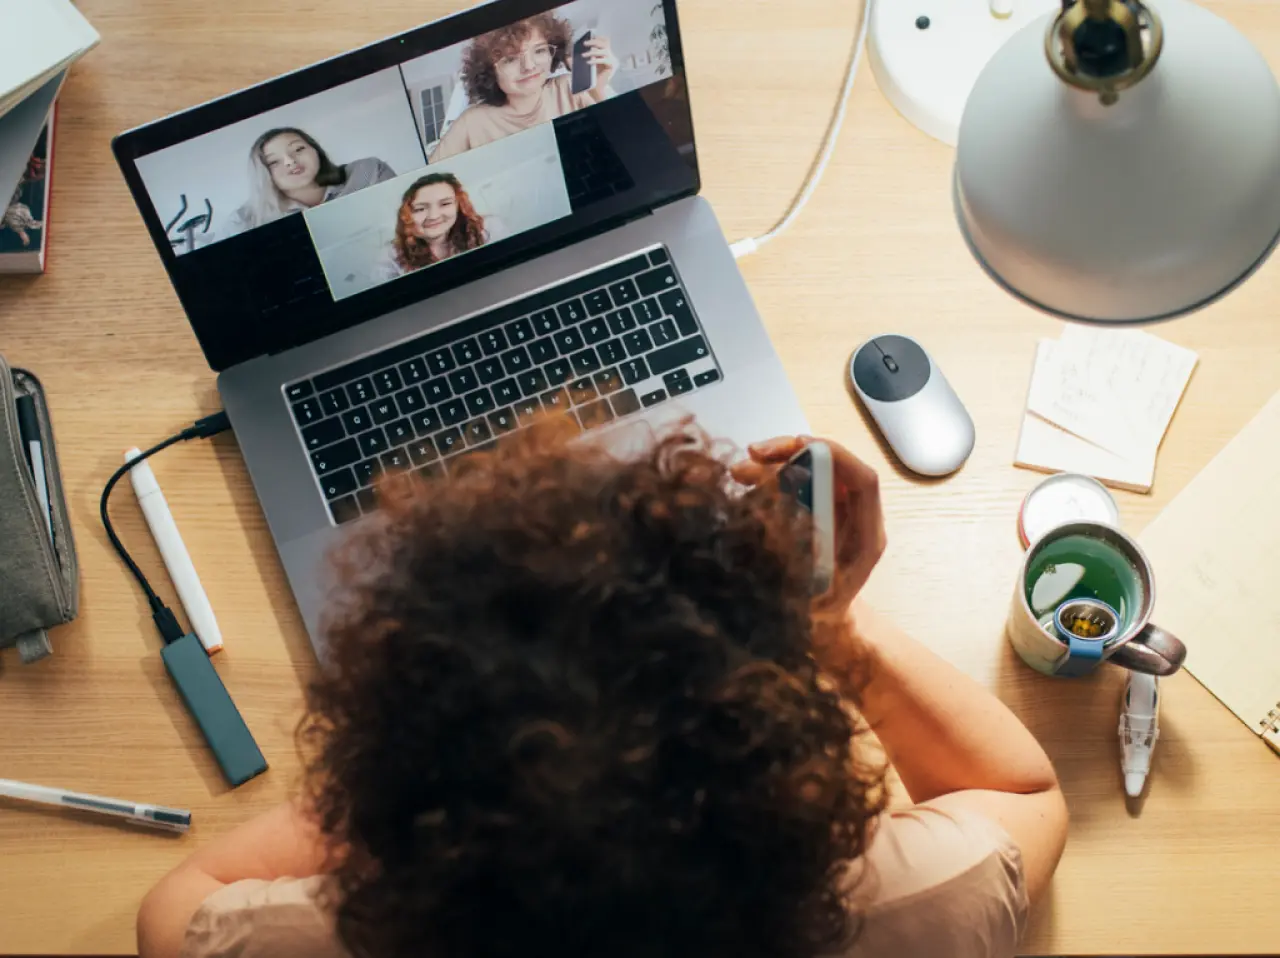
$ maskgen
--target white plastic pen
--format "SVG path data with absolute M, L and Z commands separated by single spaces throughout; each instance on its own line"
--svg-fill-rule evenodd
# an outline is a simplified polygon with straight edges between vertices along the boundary
M 0 779 L 0 796 L 52 806 L 85 810 L 132 821 L 143 825 L 175 832 L 187 832 L 191 822 L 191 815 L 189 811 L 146 804 L 139 804 L 94 795 L 78 793 L 4 779 Z
M 162 492 L 148 463 L 144 461 L 134 466 L 129 473 L 131 482 L 145 518 L 195 634 L 207 652 L 212 654 L 222 649 L 222 638 L 211 606 Z M 126 461 L 131 461 L 140 455 L 140 450 L 133 448 L 124 453 Z

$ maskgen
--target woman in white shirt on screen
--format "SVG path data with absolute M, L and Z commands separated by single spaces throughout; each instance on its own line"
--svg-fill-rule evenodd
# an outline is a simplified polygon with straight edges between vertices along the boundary
M 387 163 L 377 157 L 366 157 L 344 164 L 335 164 L 315 139 L 299 128 L 283 127 L 268 130 L 255 140 L 249 151 L 250 197 L 230 218 L 229 235 L 256 228 L 298 211 L 308 209 L 390 179 L 397 175 Z
M 489 218 L 479 214 L 458 178 L 452 173 L 438 172 L 424 175 L 413 182 L 403 195 L 397 214 L 394 238 L 375 270 L 375 279 L 381 283 L 486 244 L 495 238 Z

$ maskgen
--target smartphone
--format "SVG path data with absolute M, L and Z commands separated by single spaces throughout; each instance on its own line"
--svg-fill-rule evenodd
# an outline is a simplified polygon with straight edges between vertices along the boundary
M 835 544 L 834 471 L 833 457 L 830 449 L 824 442 L 812 442 L 792 458 L 780 469 L 777 479 L 780 489 L 803 507 L 811 517 L 813 552 L 811 595 L 822 596 L 830 589 L 834 579 L 836 550 Z
M 596 66 L 586 60 L 589 49 L 586 44 L 593 38 L 593 31 L 588 29 L 575 39 L 572 48 L 572 63 L 571 92 L 575 94 L 583 93 L 593 88 L 596 83 Z

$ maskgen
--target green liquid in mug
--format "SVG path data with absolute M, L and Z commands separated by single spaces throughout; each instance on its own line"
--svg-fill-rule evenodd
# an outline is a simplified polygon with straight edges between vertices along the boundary
M 1102 540 L 1074 533 L 1045 544 L 1029 567 L 1025 584 L 1027 601 L 1036 617 L 1042 621 L 1046 615 L 1051 616 L 1057 606 L 1068 599 L 1091 598 L 1103 601 L 1118 612 L 1121 633 L 1128 628 L 1142 607 L 1143 595 L 1139 573 L 1120 551 Z

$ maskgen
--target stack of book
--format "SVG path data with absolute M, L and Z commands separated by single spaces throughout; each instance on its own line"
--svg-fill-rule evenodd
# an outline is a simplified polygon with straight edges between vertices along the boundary
M 56 98 L 70 65 L 99 43 L 99 35 L 68 0 L 0 0 L 0 36 L 10 40 L 0 58 L 0 273 L 43 272 L 46 260 Z

